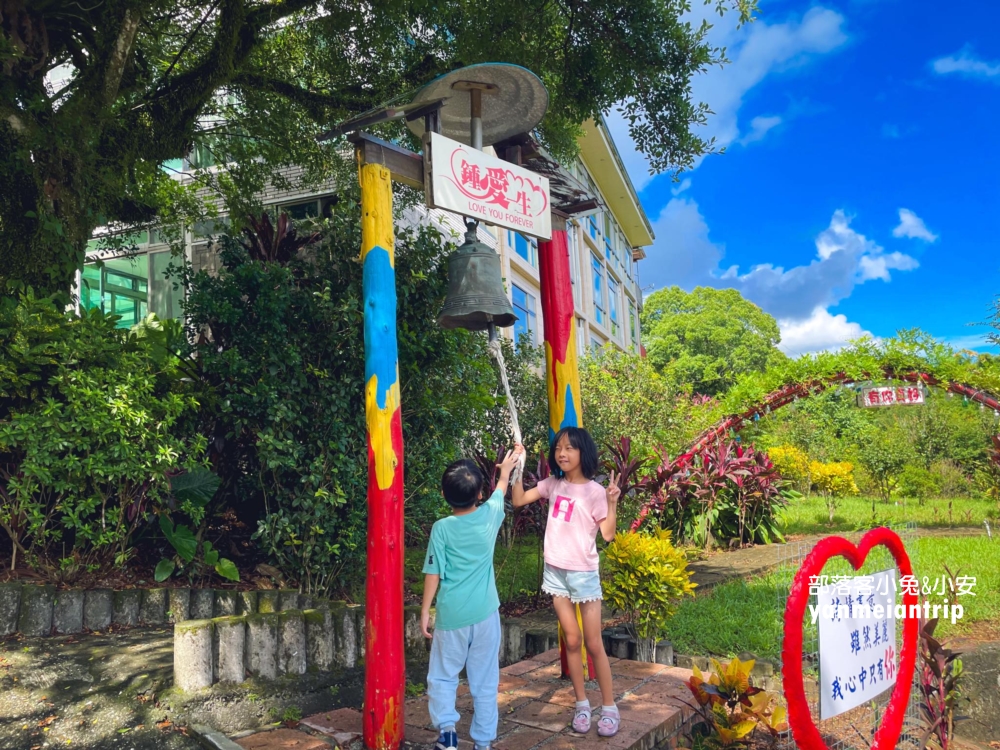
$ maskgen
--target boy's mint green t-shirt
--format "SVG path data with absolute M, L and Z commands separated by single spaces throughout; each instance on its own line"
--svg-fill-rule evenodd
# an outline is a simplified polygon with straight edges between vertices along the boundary
M 435 629 L 453 630 L 475 624 L 484 620 L 499 608 L 493 563 L 496 538 L 505 514 L 503 495 L 498 491 L 494 492 L 484 504 L 469 514 L 442 518 L 433 524 L 422 573 L 440 575 L 440 583 L 437 595 Z

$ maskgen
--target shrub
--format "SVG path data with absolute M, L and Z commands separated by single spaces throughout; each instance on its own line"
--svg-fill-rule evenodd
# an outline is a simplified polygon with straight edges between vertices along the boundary
M 930 470 L 939 485 L 939 493 L 941 497 L 967 497 L 971 494 L 972 482 L 960 465 L 955 461 L 944 459 L 931 463 Z
M 640 661 L 653 661 L 655 643 L 675 609 L 676 602 L 683 596 L 692 595 L 696 584 L 691 583 L 686 557 L 670 542 L 671 532 L 663 530 L 651 535 L 636 533 L 619 533 L 604 551 L 603 573 L 605 578 L 604 593 L 608 604 L 615 610 L 623 613 L 630 629 L 639 644 L 637 656 Z
M 838 498 L 846 496 L 857 495 L 859 491 L 855 483 L 853 474 L 854 470 L 853 464 L 846 462 L 838 462 L 822 463 L 814 461 L 810 463 L 810 472 L 811 482 L 824 497 L 827 504 L 830 522 L 833 523 L 836 509 L 838 505 Z
M 214 463 L 223 482 L 220 493 L 252 528 L 264 551 L 305 590 L 317 594 L 348 587 L 363 577 L 367 514 L 367 447 L 364 401 L 364 347 L 360 215 L 357 205 L 343 198 L 332 216 L 321 225 L 323 238 L 309 250 L 309 259 L 289 252 L 253 258 L 247 248 L 231 238 L 222 239 L 221 270 L 216 278 L 203 272 L 189 278 L 188 321 L 203 379 L 215 396 L 201 426 L 212 442 Z M 437 230 L 427 227 L 397 233 L 395 250 L 398 356 L 403 420 L 406 526 L 408 539 L 420 541 L 441 510 L 440 476 L 447 463 L 475 448 L 489 409 L 495 408 L 499 382 L 483 336 L 439 327 L 435 321 L 448 287 L 443 242 Z
M 689 541 L 702 546 L 711 546 L 720 541 L 736 544 L 766 543 L 783 539 L 780 529 L 779 511 L 795 493 L 788 491 L 765 453 L 750 446 L 745 447 L 735 442 L 720 441 L 693 453 L 683 454 L 672 460 L 664 456 L 645 489 L 652 497 L 640 510 L 634 526 L 640 525 L 654 511 L 661 526 L 672 529 L 679 541 Z
M 799 487 L 805 489 L 809 489 L 809 479 L 810 461 L 805 452 L 795 446 L 786 444 L 774 447 L 767 451 L 770 460 L 781 477 Z
M 198 466 L 204 459 L 205 439 L 180 437 L 198 404 L 178 375 L 180 364 L 165 345 L 171 331 L 153 321 L 132 332 L 116 328 L 117 317 L 90 310 L 79 315 L 60 313 L 50 300 L 20 299 L 0 299 L 0 526 L 10 536 L 15 556 L 20 552 L 31 564 L 64 578 L 99 566 L 122 565 L 133 555 L 136 539 L 156 515 L 172 507 L 198 517 L 199 508 L 178 503 L 170 494 L 169 476 Z
M 940 495 L 942 487 L 941 477 L 920 466 L 910 464 L 905 467 L 900 474 L 898 486 L 899 495 L 905 498 L 915 498 L 922 502 L 928 498 Z

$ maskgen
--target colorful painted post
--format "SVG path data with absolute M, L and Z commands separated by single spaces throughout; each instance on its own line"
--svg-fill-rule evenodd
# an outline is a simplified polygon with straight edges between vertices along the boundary
M 403 617 L 403 449 L 396 327 L 396 294 L 394 272 L 394 242 L 390 170 L 376 163 L 361 166 L 362 249 L 365 356 L 365 402 L 368 438 L 368 513 L 366 602 L 366 662 L 363 718 L 363 740 L 367 750 L 397 750 L 403 741 L 405 677 Z
M 552 214 L 552 240 L 539 242 L 539 267 L 546 363 L 546 374 L 550 424 L 550 442 L 561 428 L 568 426 L 582 426 L 582 411 L 576 341 L 576 325 L 565 218 Z M 560 653 L 563 678 L 568 677 L 568 661 L 561 626 L 559 632 Z M 581 645 L 582 657 L 590 679 L 594 679 L 594 669 L 585 647 Z M 582 628 L 581 613 L 577 606 L 577 618 Z

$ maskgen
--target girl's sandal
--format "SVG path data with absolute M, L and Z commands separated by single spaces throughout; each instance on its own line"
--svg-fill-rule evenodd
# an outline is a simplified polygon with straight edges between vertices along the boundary
M 588 733 L 591 727 L 591 708 L 576 707 L 572 726 L 573 731 L 582 734 Z
M 598 727 L 597 732 L 600 737 L 610 737 L 614 736 L 618 733 L 620 726 L 620 715 L 618 712 L 612 713 L 603 713 L 598 721 Z

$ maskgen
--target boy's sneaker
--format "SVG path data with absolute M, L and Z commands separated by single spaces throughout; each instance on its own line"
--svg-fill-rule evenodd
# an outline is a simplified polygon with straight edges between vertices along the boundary
M 457 750 L 458 742 L 457 733 L 454 731 L 442 731 L 434 747 L 434 750 Z

